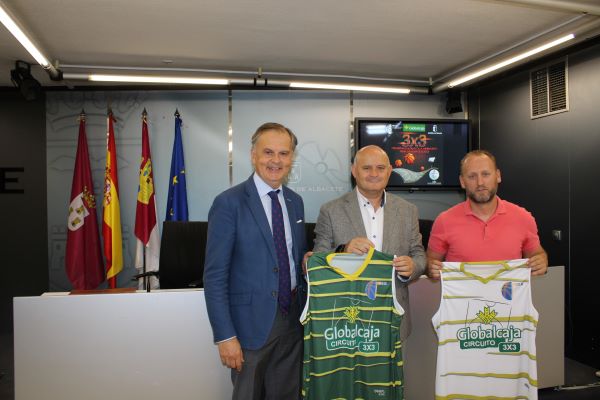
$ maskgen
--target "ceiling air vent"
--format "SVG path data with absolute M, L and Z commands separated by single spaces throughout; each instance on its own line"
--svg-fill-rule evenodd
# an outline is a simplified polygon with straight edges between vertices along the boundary
M 568 111 L 567 76 L 567 62 L 564 60 L 557 63 L 550 64 L 538 69 L 531 71 L 530 76 L 531 100 L 531 118 L 533 119 L 557 113 Z

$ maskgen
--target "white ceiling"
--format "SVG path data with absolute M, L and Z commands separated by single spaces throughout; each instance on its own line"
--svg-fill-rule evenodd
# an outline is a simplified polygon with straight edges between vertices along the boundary
M 437 81 L 449 73 L 577 18 L 580 13 L 564 9 L 561 3 L 574 3 L 598 12 L 600 0 L 571 2 L 546 1 L 560 5 L 552 7 L 519 4 L 509 1 L 473 0 L 217 0 L 2 0 L 34 38 L 49 59 L 58 61 L 59 65 L 210 69 L 257 72 L 260 67 L 266 76 L 274 72 L 301 74 L 344 75 L 423 81 Z M 0 25 L 0 86 L 11 86 L 9 72 L 17 58 L 36 63 L 5 28 Z M 50 84 L 47 75 L 36 66 L 33 75 L 44 84 Z M 64 67 L 64 72 L 80 72 L 76 69 Z

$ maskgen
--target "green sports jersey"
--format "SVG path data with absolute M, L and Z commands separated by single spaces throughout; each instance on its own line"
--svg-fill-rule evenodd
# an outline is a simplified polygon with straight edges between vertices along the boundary
M 392 266 L 392 256 L 371 249 L 366 257 L 337 253 L 316 253 L 309 259 L 307 268 L 308 300 L 300 320 L 304 326 L 303 395 L 304 399 L 326 400 L 331 399 L 403 399 L 403 366 L 399 328 L 404 311 L 395 298 L 395 272 Z M 349 274 L 344 266 L 353 265 L 353 271 Z

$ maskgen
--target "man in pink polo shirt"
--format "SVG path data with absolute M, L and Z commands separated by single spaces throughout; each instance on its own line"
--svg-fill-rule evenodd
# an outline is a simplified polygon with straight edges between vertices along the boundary
M 506 260 L 522 258 L 528 258 L 528 264 L 532 271 L 532 275 L 542 275 L 546 273 L 548 266 L 547 254 L 541 246 L 537 231 L 537 225 L 532 215 L 525 209 L 507 201 L 500 199 L 496 194 L 501 178 L 500 171 L 497 167 L 495 158 L 490 152 L 483 150 L 476 150 L 468 153 L 461 161 L 460 183 L 467 196 L 467 200 L 440 214 L 434 222 L 431 232 L 427 251 L 428 261 L 427 273 L 430 278 L 439 279 L 443 261 L 452 261 L 469 262 Z

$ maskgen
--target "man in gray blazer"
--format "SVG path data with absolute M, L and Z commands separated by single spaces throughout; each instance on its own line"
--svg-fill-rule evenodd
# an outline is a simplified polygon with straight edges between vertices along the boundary
M 316 238 L 313 252 L 348 252 L 358 254 L 365 254 L 371 246 L 378 250 L 395 256 L 393 263 L 397 273 L 396 290 L 398 300 L 405 311 L 401 329 L 401 339 L 405 339 L 410 332 L 408 283 L 424 273 L 426 266 L 426 258 L 419 229 L 417 207 L 408 202 L 385 191 L 392 169 L 388 156 L 380 147 L 371 145 L 361 149 L 356 153 L 352 168 L 352 174 L 356 181 L 356 187 L 353 191 L 327 203 L 322 206 L 315 228 Z

